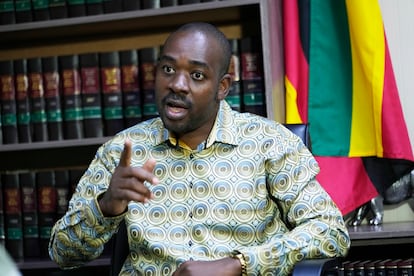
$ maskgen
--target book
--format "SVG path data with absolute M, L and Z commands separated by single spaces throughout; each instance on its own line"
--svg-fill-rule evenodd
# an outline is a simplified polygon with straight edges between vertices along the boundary
M 120 51 L 121 75 L 121 82 L 123 98 L 123 112 L 125 127 L 129 127 L 136 124 L 142 120 L 142 111 L 141 107 L 142 103 L 139 82 L 139 78 L 138 55 L 137 50 L 130 50 Z
M 50 19 L 56 19 L 67 18 L 68 16 L 68 12 L 67 1 L 65 0 L 49 0 L 49 9 Z
M 16 23 L 15 12 L 15 5 L 13 0 L 0 0 L 0 25 L 8 25 Z
M 30 104 L 29 84 L 28 80 L 27 63 L 27 59 L 18 59 L 14 61 L 15 82 L 16 94 L 16 105 L 17 121 L 18 139 L 19 143 L 28 143 L 32 141 L 31 125 Z
M 141 10 L 141 1 L 143 0 L 123 0 L 123 11 Z
M 86 6 L 86 11 L 87 15 L 94 15 L 103 14 L 104 12 L 103 4 L 103 0 L 86 0 L 85 4 Z
M 32 133 L 32 141 L 36 142 L 39 141 L 48 141 L 47 121 L 46 106 L 44 95 L 43 75 L 42 70 L 42 62 L 40 57 L 28 59 L 27 65 L 28 69 L 29 89 L 31 117 Z
M 2 139 L 4 144 L 10 144 L 17 143 L 18 141 L 17 121 L 16 102 L 15 84 L 14 82 L 15 78 L 14 73 L 14 65 L 12 60 L 7 60 L 5 61 L 0 61 L 0 88 L 1 110 L 2 129 L 3 139 Z
M 124 128 L 123 115 L 122 107 L 123 107 L 122 97 L 121 76 L 119 52 L 117 51 L 110 52 L 106 52 L 100 53 L 101 84 L 103 95 L 103 108 L 105 132 L 104 132 L 106 136 L 112 136 Z
M 36 21 L 43 21 L 48 20 L 50 19 L 49 8 L 49 0 L 31 0 L 32 4 L 33 20 Z
M 412 276 L 413 274 L 413 272 L 414 258 L 409 258 L 407 259 L 402 259 L 402 260 L 398 262 L 398 276 Z
M 99 57 L 98 53 L 87 53 L 79 55 L 80 62 L 81 84 L 82 105 L 83 115 L 84 137 L 102 137 L 103 135 L 102 101 L 101 93 L 100 72 Z
M 160 0 L 141 0 L 141 8 L 144 9 L 156 9 L 161 7 L 160 4 Z
M 79 139 L 83 138 L 83 112 L 82 107 L 81 84 L 79 64 L 79 56 L 75 54 L 71 55 L 59 56 L 59 65 L 62 82 L 62 96 L 63 118 L 63 127 L 64 139 Z
M 123 0 L 103 0 L 103 7 L 104 13 L 109 13 L 122 12 L 123 10 Z
M 29 22 L 33 21 L 32 9 L 31 0 L 16 0 L 14 1 L 15 9 L 15 13 L 16 23 L 20 23 Z
M 47 120 L 48 138 L 50 140 L 63 140 L 63 118 L 61 104 L 60 87 L 61 87 L 59 70 L 58 63 L 58 57 L 56 56 L 42 58 L 42 67 L 44 86 L 44 94 L 46 109 Z
M 180 0 L 180 5 L 185 5 L 190 4 L 201 3 L 201 0 Z
M 75 169 L 71 169 L 68 171 L 69 177 L 69 186 L 71 191 L 71 195 L 74 192 L 80 179 L 84 173 L 85 171 L 85 169 L 73 168 Z
M 231 46 L 232 52 L 231 60 L 230 61 L 229 72 L 232 77 L 232 84 L 226 99 L 229 104 L 234 110 L 241 111 L 241 69 L 239 39 L 228 39 Z
M 160 7 L 164 7 L 175 6 L 179 5 L 179 1 L 177 0 L 160 0 Z
M 3 186 L 1 176 L 0 179 L 0 246 L 6 247 L 5 246 L 5 238 L 6 240 L 5 234 L 5 230 L 4 211 L 3 189 Z
M 36 173 L 37 196 L 38 200 L 38 213 L 40 251 L 40 257 L 48 257 L 48 245 L 50 238 L 52 229 L 54 225 L 56 219 L 57 205 L 57 196 L 55 184 L 55 178 L 54 171 L 40 171 Z
M 16 260 L 22 259 L 24 257 L 23 248 L 23 225 L 22 220 L 21 197 L 18 175 L 17 173 L 4 173 L 2 176 L 3 196 L 4 202 L 4 209 L 5 231 L 5 240 L 6 248 L 10 255 Z
M 55 180 L 56 194 L 57 198 L 56 199 L 57 203 L 56 208 L 56 217 L 59 218 L 63 216 L 66 212 L 68 208 L 69 199 L 72 192 L 72 190 L 69 181 L 69 172 L 66 170 L 56 170 L 55 173 Z
M 159 47 L 155 46 L 153 47 L 149 47 L 143 48 L 138 50 L 139 57 L 140 84 L 142 96 L 142 103 L 143 109 L 142 111 L 143 115 L 143 119 L 146 120 L 158 116 L 157 106 L 155 100 L 155 79 L 156 63 L 158 58 L 159 52 Z
M 243 104 L 242 104 L 244 111 L 257 114 L 262 116 L 266 116 L 265 95 L 264 90 L 262 56 L 260 47 L 261 45 L 259 37 L 249 36 L 241 38 L 240 44 L 241 68 L 241 79 L 243 95 Z
M 19 175 L 19 180 L 22 198 L 22 210 L 23 232 L 23 240 L 24 248 L 23 246 L 24 257 L 40 257 L 39 244 L 39 233 L 37 205 L 37 191 L 35 179 L 35 176 L 33 172 L 27 171 L 29 172 L 21 172 Z
M 67 0 L 67 3 L 68 17 L 78 17 L 85 16 L 87 15 L 86 6 L 85 0 Z

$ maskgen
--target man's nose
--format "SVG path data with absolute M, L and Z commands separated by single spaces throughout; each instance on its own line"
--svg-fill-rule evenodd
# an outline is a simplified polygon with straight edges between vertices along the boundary
M 173 79 L 172 80 L 172 87 L 175 92 L 187 92 L 189 89 L 189 77 L 187 74 L 183 73 L 176 73 Z

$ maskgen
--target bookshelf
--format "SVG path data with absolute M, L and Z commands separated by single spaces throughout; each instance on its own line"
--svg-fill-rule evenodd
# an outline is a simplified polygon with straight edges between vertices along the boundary
M 281 0 L 272 1 L 264 0 L 223 0 L 168 7 L 103 14 L 5 25 L 0 25 L 0 36 L 2 40 L 0 47 L 0 61 L 89 53 L 97 49 L 101 52 L 116 51 L 144 48 L 162 44 L 169 33 L 181 24 L 193 21 L 208 21 L 219 27 L 229 39 L 237 39 L 250 35 L 259 37 L 263 56 L 263 69 L 266 109 L 266 116 L 284 122 L 284 97 L 282 51 Z M 0 144 L 0 172 L 16 171 L 85 168 L 92 159 L 98 147 L 110 137 L 92 138 L 12 144 Z M 16 260 L 16 264 L 23 273 L 60 271 L 50 259 L 27 258 L 23 260 Z M 94 273 L 100 270 L 108 272 L 110 264 L 110 258 L 106 254 L 83 268 L 87 274 L 91 268 Z

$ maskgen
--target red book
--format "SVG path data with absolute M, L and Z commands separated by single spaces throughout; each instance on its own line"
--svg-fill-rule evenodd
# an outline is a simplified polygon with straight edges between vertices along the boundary
M 83 138 L 83 116 L 81 92 L 81 82 L 79 66 L 79 59 L 78 55 L 69 55 L 65 56 L 60 56 L 59 61 L 60 73 L 62 81 L 62 94 L 63 117 L 64 123 L 63 125 L 64 139 L 78 139 Z
M 21 190 L 22 200 L 23 239 L 24 245 L 24 257 L 40 257 L 39 244 L 39 230 L 38 223 L 37 200 L 37 192 L 34 174 L 33 172 L 25 172 L 19 174 L 19 181 Z
M 244 111 L 257 114 L 262 116 L 266 116 L 265 96 L 264 89 L 263 68 L 260 39 L 256 37 L 245 37 L 241 39 L 240 51 L 241 53 L 241 77 L 243 96 L 243 107 Z
M 37 172 L 36 179 L 37 189 L 39 225 L 40 251 L 40 255 L 43 257 L 48 257 L 48 245 L 50 238 L 52 229 L 54 225 L 56 219 L 57 205 L 57 197 L 54 172 L 52 171 L 41 171 Z
M 82 96 L 83 121 L 84 129 L 84 137 L 102 137 L 103 135 L 102 101 L 101 96 L 100 70 L 99 65 L 99 55 L 96 53 L 80 54 L 80 68 L 82 84 L 81 94 Z
M 146 47 L 148 48 L 139 49 L 140 83 L 142 93 L 143 97 L 143 118 L 144 120 L 156 117 L 158 114 L 157 108 L 155 100 L 155 77 L 156 63 L 158 58 L 159 52 L 159 47 Z
M 28 67 L 29 87 L 29 91 L 31 106 L 31 118 L 33 134 L 32 140 L 36 142 L 37 141 L 47 141 L 48 139 L 47 123 L 46 106 L 44 95 L 44 89 L 42 67 L 41 58 L 32 58 L 28 60 Z
M 123 99 L 123 108 L 124 114 L 125 127 L 129 127 L 136 124 L 142 120 L 141 97 L 141 93 L 139 83 L 139 79 L 138 54 L 136 50 L 128 50 L 120 52 L 121 68 L 121 80 Z
M 16 98 L 14 78 L 14 70 L 13 61 L 0 61 L 0 88 L 1 110 L 2 129 L 3 139 L 4 144 L 18 143 L 17 121 L 16 108 Z
M 31 125 L 30 102 L 29 84 L 28 80 L 27 65 L 27 59 L 19 59 L 14 61 L 15 78 L 16 98 L 17 121 L 18 133 L 18 139 L 19 143 L 28 143 L 32 141 Z
M 62 116 L 61 103 L 60 89 L 61 85 L 58 64 L 58 58 L 55 56 L 49 57 L 42 58 L 42 67 L 44 87 L 44 94 L 46 109 L 47 118 L 48 138 L 50 140 L 63 140 L 63 120 Z
M 112 52 L 108 52 L 100 53 L 101 80 L 101 84 L 103 95 L 103 102 L 105 133 L 106 136 L 111 136 L 122 130 L 124 127 L 122 106 L 123 108 L 122 97 L 121 74 L 119 54 L 116 50 Z
M 62 171 L 55 171 L 55 181 L 57 201 L 56 212 L 57 218 L 61 217 L 66 213 L 70 196 L 72 194 L 72 190 L 69 181 L 69 175 L 68 171 L 64 170 L 60 170 Z
M 6 248 L 10 255 L 15 259 L 21 259 L 24 257 L 23 250 L 23 228 L 22 217 L 21 194 L 18 177 L 18 173 L 7 173 L 2 175 L 3 192 L 4 204 L 5 228 Z

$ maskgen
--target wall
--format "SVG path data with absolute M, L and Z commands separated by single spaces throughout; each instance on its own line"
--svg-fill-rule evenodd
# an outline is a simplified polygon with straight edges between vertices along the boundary
M 413 150 L 414 152 L 414 102 L 413 98 L 414 94 L 414 21 L 411 17 L 414 13 L 414 0 L 379 0 L 383 17 L 385 29 L 387 37 L 395 75 L 400 95 L 400 99 L 402 106 Z M 411 201 L 397 206 L 385 206 L 384 222 L 405 221 L 414 221 L 414 211 L 408 206 Z

